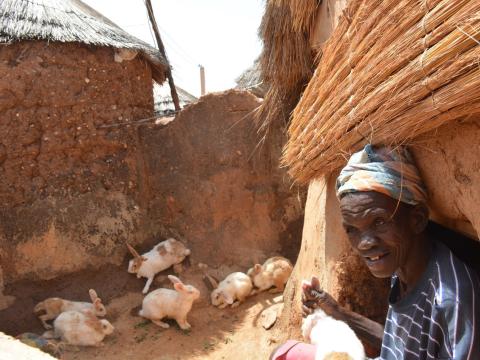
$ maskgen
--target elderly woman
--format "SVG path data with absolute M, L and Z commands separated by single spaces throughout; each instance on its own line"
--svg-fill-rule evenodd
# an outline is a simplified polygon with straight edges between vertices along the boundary
M 353 250 L 362 258 L 373 275 L 380 278 L 391 277 L 391 286 L 387 319 L 384 327 L 360 315 L 343 308 L 329 295 L 320 289 L 318 279 L 312 277 L 312 282 L 303 287 L 303 309 L 306 314 L 319 307 L 334 318 L 347 322 L 357 335 L 368 342 L 381 344 L 381 359 L 387 360 L 396 359 L 480 359 L 480 283 L 476 273 L 454 255 L 447 247 L 428 236 L 426 229 L 428 221 L 427 192 L 409 153 L 404 148 L 388 149 L 367 145 L 363 150 L 353 155 L 337 180 L 337 195 L 340 201 L 340 209 L 344 227 Z M 314 351 L 310 345 L 289 341 L 272 355 L 272 359 L 314 359 Z M 312 289 L 317 290 L 317 297 L 312 296 Z

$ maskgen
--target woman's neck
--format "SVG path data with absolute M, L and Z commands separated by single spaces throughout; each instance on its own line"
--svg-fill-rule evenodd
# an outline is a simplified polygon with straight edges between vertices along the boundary
M 433 244 L 431 240 L 423 233 L 419 238 L 412 242 L 413 245 L 409 254 L 406 264 L 397 271 L 397 274 L 401 283 L 401 289 L 402 291 L 401 296 L 410 291 L 418 282 L 426 269 L 432 254 Z

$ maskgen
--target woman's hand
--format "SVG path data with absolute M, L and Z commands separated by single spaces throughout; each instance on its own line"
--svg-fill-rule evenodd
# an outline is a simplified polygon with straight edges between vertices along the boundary
M 302 312 L 305 317 L 312 313 L 315 309 L 319 308 L 323 310 L 326 314 L 336 318 L 338 313 L 339 305 L 335 299 L 331 295 L 324 291 L 320 287 L 320 283 L 318 278 L 312 275 L 311 282 L 303 281 L 302 286 Z

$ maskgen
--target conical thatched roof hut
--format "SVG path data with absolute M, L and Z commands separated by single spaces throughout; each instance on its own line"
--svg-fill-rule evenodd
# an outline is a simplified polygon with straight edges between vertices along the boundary
M 111 21 L 84 3 L 78 0 L 38 0 L 34 1 L 24 0 L 1 0 L 0 5 L 0 43 L 10 43 L 25 40 L 40 40 L 67 43 L 77 42 L 83 44 L 122 49 L 137 50 L 151 66 L 153 78 L 161 84 L 165 79 L 165 71 L 168 64 L 158 50 L 129 34 L 116 25 Z

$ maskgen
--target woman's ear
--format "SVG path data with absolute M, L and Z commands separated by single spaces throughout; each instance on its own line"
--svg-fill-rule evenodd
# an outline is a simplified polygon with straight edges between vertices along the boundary
M 426 228 L 428 224 L 429 218 L 429 212 L 428 207 L 424 204 L 416 204 L 411 210 L 410 217 L 412 228 L 415 234 L 419 234 L 423 232 Z

